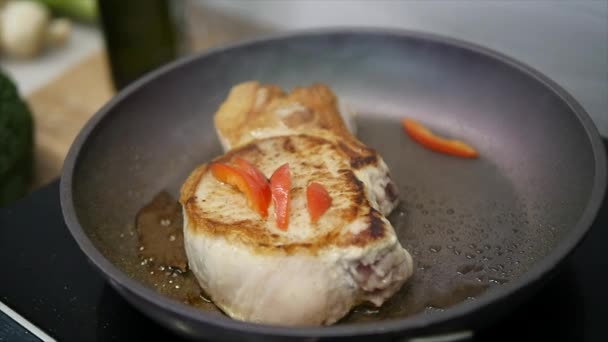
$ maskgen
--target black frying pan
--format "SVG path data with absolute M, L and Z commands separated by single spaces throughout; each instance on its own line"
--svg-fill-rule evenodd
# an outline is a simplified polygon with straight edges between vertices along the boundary
M 379 336 L 390 338 L 458 333 L 452 337 L 467 336 L 517 305 L 541 285 L 584 237 L 597 211 L 605 188 L 605 156 L 599 135 L 586 113 L 563 89 L 539 73 L 507 57 L 467 43 L 420 33 L 372 31 L 325 31 L 275 37 L 231 46 L 177 62 L 151 74 L 121 92 L 90 120 L 75 141 L 66 160 L 61 183 L 61 201 L 66 222 L 84 253 L 129 302 L 163 325 L 188 336 L 213 339 L 269 339 Z M 252 79 L 275 83 L 287 88 L 324 81 L 358 112 L 359 138 L 382 153 L 400 188 L 402 204 L 391 219 L 404 246 L 414 255 L 418 269 L 412 282 L 376 313 L 362 308 L 334 326 L 293 328 L 252 324 L 235 321 L 216 312 L 206 312 L 159 294 L 137 257 L 133 223 L 137 211 L 157 193 L 165 188 L 175 195 L 188 173 L 197 165 L 221 153 L 211 117 L 233 84 Z M 478 148 L 481 159 L 465 160 L 434 153 L 413 142 L 403 132 L 398 121 L 405 116 L 415 118 L 444 135 L 462 138 Z M 409 309 L 426 299 L 418 311 Z

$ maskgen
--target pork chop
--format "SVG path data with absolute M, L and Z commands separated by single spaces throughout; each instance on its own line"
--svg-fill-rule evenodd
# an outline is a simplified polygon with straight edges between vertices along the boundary
M 412 260 L 408 252 L 402 248 L 389 221 L 382 215 L 377 200 L 366 190 L 372 187 L 367 181 L 358 178 L 351 164 L 351 156 L 332 141 L 316 136 L 299 134 L 264 138 L 237 148 L 218 158 L 215 162 L 231 163 L 237 156 L 257 166 L 267 177 L 282 164 L 289 163 L 292 176 L 290 225 L 287 231 L 280 230 L 272 219 L 264 219 L 247 205 L 245 196 L 234 188 L 215 179 L 207 164 L 199 166 L 183 185 L 180 198 L 184 212 L 184 242 L 190 268 L 202 287 L 222 310 L 235 319 L 264 323 L 288 325 L 311 325 L 332 324 L 344 316 L 357 304 L 369 302 L 379 306 L 399 289 L 413 272 Z M 332 198 L 332 205 L 315 224 L 307 216 L 305 188 L 312 182 L 323 184 Z

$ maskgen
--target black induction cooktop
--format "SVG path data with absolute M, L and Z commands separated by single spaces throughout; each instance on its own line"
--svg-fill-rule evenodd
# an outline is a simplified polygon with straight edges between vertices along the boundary
M 0 310 L 0 328 L 0 341 L 39 341 L 35 327 L 58 341 L 135 341 L 157 339 L 164 341 L 181 341 L 182 339 L 152 321 L 125 302 L 103 279 L 78 248 L 64 223 L 59 202 L 59 185 L 57 180 L 9 208 L 0 209 Z M 605 199 L 599 214 L 590 232 L 581 245 L 565 263 L 561 270 L 537 295 L 499 323 L 473 335 L 475 341 L 518 341 L 525 338 L 546 341 L 608 341 L 608 200 Z M 34 333 L 28 333 L 1 311 L 16 313 L 34 325 Z

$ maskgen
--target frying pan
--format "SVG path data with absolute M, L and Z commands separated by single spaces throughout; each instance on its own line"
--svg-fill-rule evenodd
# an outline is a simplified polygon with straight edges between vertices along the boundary
M 414 31 L 349 30 L 300 32 L 237 44 L 175 62 L 146 76 L 119 93 L 85 125 L 68 154 L 61 179 L 61 202 L 66 223 L 84 254 L 122 296 L 152 319 L 188 337 L 215 340 L 317 340 L 326 338 L 387 339 L 445 335 L 454 339 L 466 337 L 501 317 L 539 289 L 584 237 L 597 211 L 605 189 L 606 158 L 597 130 L 581 106 L 557 84 L 530 68 L 506 56 L 465 42 Z M 358 113 L 358 137 L 383 155 L 399 186 L 401 205 L 390 218 L 403 245 L 413 254 L 417 267 L 413 281 L 377 312 L 360 314 L 328 327 L 288 327 L 239 322 L 216 312 L 206 312 L 161 295 L 146 278 L 137 257 L 133 223 L 137 211 L 163 189 L 175 194 L 193 167 L 222 153 L 211 119 L 232 85 L 247 80 L 275 83 L 287 89 L 316 82 L 326 83 Z M 434 153 L 413 142 L 403 132 L 398 122 L 405 116 L 415 118 L 442 135 L 461 138 L 479 149 L 480 159 L 466 160 Z M 415 313 L 407 308 L 419 298 L 432 298 Z

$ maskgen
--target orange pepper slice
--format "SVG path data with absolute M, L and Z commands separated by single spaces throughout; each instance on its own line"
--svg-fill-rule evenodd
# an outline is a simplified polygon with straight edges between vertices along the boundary
M 318 220 L 328 209 L 331 206 L 332 200 L 324 186 L 315 182 L 313 182 L 308 185 L 307 190 L 307 205 L 311 220 L 315 224 Z
M 272 198 L 274 205 L 276 223 L 279 228 L 283 230 L 287 230 L 289 224 L 290 204 L 290 198 L 291 178 L 289 164 L 284 164 L 277 169 L 272 175 L 270 179 L 270 187 L 272 194 Z
M 271 199 L 271 192 L 270 187 L 268 184 L 268 180 L 265 176 L 259 169 L 249 162 L 242 158 L 237 156 L 234 161 L 237 167 L 245 172 L 249 175 L 261 186 L 262 190 L 263 202 L 262 204 L 268 207 L 270 203 Z
M 454 156 L 466 158 L 476 158 L 480 155 L 474 148 L 460 140 L 447 139 L 436 135 L 423 125 L 409 118 L 402 119 L 402 124 L 407 134 L 414 140 L 423 146 L 434 151 Z
M 264 194 L 266 190 L 264 188 L 269 186 L 266 182 L 262 184 L 255 179 L 245 171 L 234 167 L 224 163 L 214 163 L 210 165 L 210 169 L 214 177 L 221 182 L 234 186 L 246 196 L 249 206 L 263 217 L 266 218 L 268 215 L 268 208 L 270 201 Z

